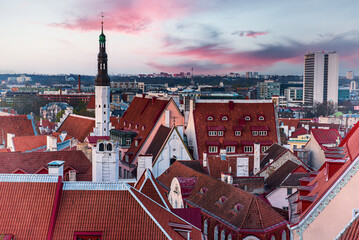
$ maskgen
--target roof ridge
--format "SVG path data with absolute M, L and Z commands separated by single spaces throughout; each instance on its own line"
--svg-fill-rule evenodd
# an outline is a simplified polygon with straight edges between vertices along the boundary
M 262 218 L 261 211 L 260 207 L 258 203 L 258 198 L 255 198 L 255 203 L 258 210 L 259 219 L 260 223 L 262 229 L 264 229 L 264 226 Z
M 240 228 L 240 229 L 244 227 L 241 227 L 245 224 L 244 223 L 248 216 L 248 213 L 250 209 L 254 198 L 253 197 L 255 196 L 252 196 L 251 201 L 249 204 L 243 219 L 242 222 L 238 228 Z
M 95 118 L 84 116 L 76 114 L 70 114 L 67 116 L 72 116 L 81 118 L 91 120 L 95 120 Z

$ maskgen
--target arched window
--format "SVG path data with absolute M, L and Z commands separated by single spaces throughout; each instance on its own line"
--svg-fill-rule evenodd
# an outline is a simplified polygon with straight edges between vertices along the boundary
M 207 121 L 213 121 L 213 116 L 208 116 L 207 119 Z
M 204 224 L 204 226 L 203 231 L 206 236 L 208 233 L 208 224 L 209 220 L 207 219 L 205 219 Z
M 222 121 L 228 121 L 228 117 L 227 116 L 223 116 L 222 119 Z
M 108 143 L 110 144 L 107 144 L 107 151 L 112 151 L 112 144 Z
M 176 156 L 173 156 L 170 160 L 170 165 L 172 165 L 176 160 L 177 159 Z
M 219 230 L 217 225 L 214 230 L 214 240 L 218 240 Z
M 99 145 L 99 151 L 104 151 L 104 145 L 105 144 L 101 143 Z
M 273 235 L 272 235 L 270 240 L 276 240 L 275 236 Z
M 264 117 L 263 116 L 259 116 L 258 120 L 260 121 L 264 121 Z
M 226 233 L 224 229 L 221 231 L 221 240 L 225 240 Z
M 227 240 L 232 240 L 232 234 L 229 234 Z
M 245 119 L 245 121 L 250 121 L 251 120 L 249 116 L 246 116 Z
M 286 240 L 286 232 L 287 231 L 283 230 L 281 239 L 284 240 Z

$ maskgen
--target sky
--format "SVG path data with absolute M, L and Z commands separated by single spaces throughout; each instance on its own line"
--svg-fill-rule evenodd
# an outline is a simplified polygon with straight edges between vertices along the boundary
M 104 0 L 14 0 L 10 1 L 0 0 L 0 28 L 1 32 L 0 49 L 0 73 L 83 74 L 96 74 L 97 70 L 98 37 L 101 26 L 101 11 L 104 15 L 104 31 L 106 35 L 110 74 L 132 74 L 166 72 L 172 73 L 189 72 L 193 66 L 195 74 L 225 74 L 231 72 L 243 73 L 247 71 L 256 71 L 261 74 L 303 75 L 304 54 L 309 51 L 337 51 L 340 57 L 340 75 L 345 75 L 346 71 L 352 71 L 359 74 L 359 0 L 303 0 L 299 1 L 285 0 Z

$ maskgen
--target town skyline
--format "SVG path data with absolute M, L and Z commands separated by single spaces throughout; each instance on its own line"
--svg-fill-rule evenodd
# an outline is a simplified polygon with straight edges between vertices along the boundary
M 74 73 L 94 75 L 96 71 L 97 42 L 101 24 L 101 12 L 105 14 L 104 27 L 107 38 L 107 50 L 109 57 L 109 74 L 134 74 L 160 72 L 189 72 L 193 66 L 195 74 L 223 74 L 231 72 L 257 71 L 264 74 L 303 75 L 304 54 L 308 51 L 336 51 L 340 57 L 340 75 L 344 75 L 348 71 L 358 72 L 359 54 L 359 32 L 357 28 L 358 22 L 355 17 L 356 1 L 334 2 L 313 2 L 290 3 L 279 1 L 271 2 L 259 1 L 252 3 L 241 1 L 197 1 L 193 3 L 189 1 L 132 0 L 119 3 L 115 1 L 66 1 L 50 3 L 35 2 L 30 5 L 24 1 L 19 0 L 7 4 L 0 11 L 4 19 L 0 24 L 3 30 L 2 47 L 3 56 L 8 56 L 1 60 L 0 73 L 28 73 L 51 74 Z

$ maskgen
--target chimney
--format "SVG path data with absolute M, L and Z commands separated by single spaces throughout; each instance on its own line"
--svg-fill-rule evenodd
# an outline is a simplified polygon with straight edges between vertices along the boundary
M 57 138 L 50 135 L 48 135 L 47 138 L 47 150 L 53 151 L 57 151 Z
M 53 161 L 49 163 L 48 164 L 48 171 L 49 175 L 55 175 L 64 177 L 63 176 L 63 169 L 64 161 L 58 160 L 54 160 L 56 161 Z
M 258 143 L 254 143 L 254 161 L 253 174 L 256 175 L 260 170 L 260 144 Z
M 78 75 L 78 93 L 81 93 L 81 77 L 82 76 Z
M 15 136 L 15 134 L 9 133 L 7 133 L 7 144 L 6 148 L 8 148 L 12 151 L 15 151 L 13 140 L 13 139 Z
M 69 173 L 69 181 L 76 181 L 76 170 L 70 170 Z
M 203 152 L 203 167 L 207 167 L 208 165 L 207 153 L 205 152 Z
M 138 158 L 137 175 L 138 180 L 146 169 L 148 169 L 152 171 L 152 161 L 153 157 L 152 154 L 148 154 L 150 155 L 139 155 Z
M 228 102 L 229 110 L 233 110 L 234 108 L 234 102 L 232 101 L 230 101 Z
M 62 87 L 60 87 L 60 104 L 62 101 Z
M 165 125 L 166 127 L 170 127 L 170 110 L 165 110 Z
M 154 95 L 152 98 L 152 104 L 153 106 L 156 100 L 156 97 Z
M 189 109 L 190 113 L 189 115 L 193 114 L 193 112 L 195 108 L 195 104 L 193 99 L 190 99 L 190 111 Z

